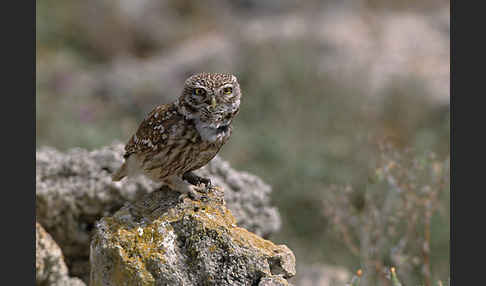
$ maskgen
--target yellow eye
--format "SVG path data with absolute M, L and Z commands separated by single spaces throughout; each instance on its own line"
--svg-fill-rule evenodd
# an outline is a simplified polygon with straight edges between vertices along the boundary
M 226 87 L 223 89 L 223 93 L 226 95 L 228 95 L 232 93 L 233 89 L 230 87 Z
M 194 90 L 194 94 L 200 96 L 204 95 L 206 91 L 202 88 L 195 88 Z

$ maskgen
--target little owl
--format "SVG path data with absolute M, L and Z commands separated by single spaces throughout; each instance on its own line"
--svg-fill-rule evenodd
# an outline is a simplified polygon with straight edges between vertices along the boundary
M 130 177 L 141 174 L 146 175 L 154 181 L 164 183 L 173 189 L 196 198 L 201 198 L 194 191 L 206 191 L 210 186 L 210 180 L 196 176 L 192 171 L 200 168 L 208 163 L 228 140 L 232 131 L 231 122 L 239 111 L 241 93 L 239 84 L 235 76 L 230 74 L 208 73 L 201 73 L 189 77 L 185 82 L 181 96 L 173 103 L 160 105 L 154 108 L 143 121 L 136 132 L 125 146 L 125 161 L 118 171 L 113 175 L 113 181 L 118 181 L 125 177 Z

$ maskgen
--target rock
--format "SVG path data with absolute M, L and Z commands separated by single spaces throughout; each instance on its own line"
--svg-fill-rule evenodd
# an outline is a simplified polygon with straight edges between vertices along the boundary
M 112 216 L 104 217 L 97 223 L 91 244 L 90 260 L 91 268 L 90 282 L 92 286 L 101 285 L 288 285 L 286 279 L 295 276 L 295 257 L 291 250 L 284 245 L 277 245 L 254 234 L 241 227 L 236 226 L 237 222 L 225 204 L 222 188 L 213 188 L 207 195 L 207 200 L 195 201 L 188 198 L 182 200 L 178 198 L 180 193 L 170 190 L 167 186 L 146 195 L 137 202 L 126 205 Z
M 68 269 L 64 261 L 62 252 L 60 248 L 48 233 L 43 228 L 40 224 L 36 222 L 36 285 L 52 285 L 81 286 L 85 286 L 84 282 L 77 278 L 72 278 L 68 276 Z
M 293 285 L 286 280 L 280 276 L 277 275 L 276 277 L 275 275 L 270 277 L 265 277 L 261 279 L 258 285 L 259 286 L 282 286 Z
M 224 198 L 229 208 L 235 217 L 238 225 L 256 234 L 267 238 L 273 233 L 277 232 L 280 228 L 281 224 L 280 215 L 275 207 L 271 207 L 270 196 L 272 189 L 258 177 L 249 173 L 232 169 L 229 163 L 216 156 L 208 165 L 195 172 L 199 176 L 211 178 L 213 185 L 220 186 L 224 191 Z
M 123 162 L 123 144 L 116 144 L 92 151 L 76 148 L 63 153 L 48 147 L 40 148 L 36 153 L 36 213 L 37 219 L 52 236 L 62 249 L 64 255 L 71 274 L 80 277 L 87 282 L 89 278 L 89 245 L 95 221 L 104 216 L 110 215 L 121 208 L 126 202 L 132 202 L 160 187 L 143 176 L 130 180 L 125 179 L 120 182 L 112 182 L 111 175 Z M 256 176 L 243 172 L 234 171 L 228 163 L 217 157 L 205 167 L 196 173 L 211 178 L 213 185 L 220 186 L 225 189 L 225 199 L 229 209 L 231 209 L 239 225 L 259 235 L 266 237 L 278 230 L 280 226 L 280 218 L 276 208 L 271 206 L 269 196 L 272 189 Z

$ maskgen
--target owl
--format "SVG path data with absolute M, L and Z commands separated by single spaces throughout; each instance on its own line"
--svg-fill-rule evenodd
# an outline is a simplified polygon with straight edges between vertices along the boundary
M 217 73 L 199 73 L 190 77 L 185 81 L 182 93 L 176 101 L 170 104 L 163 104 L 155 107 L 141 123 L 138 129 L 125 146 L 124 163 L 112 176 L 113 181 L 119 181 L 125 177 L 132 177 L 140 174 L 144 174 L 154 181 L 168 185 L 170 188 L 197 199 L 202 197 L 195 192 L 205 192 L 212 186 L 209 179 L 196 176 L 192 171 L 200 168 L 208 163 L 228 140 L 232 132 L 231 123 L 239 111 L 241 92 L 237 79 L 234 75 Z

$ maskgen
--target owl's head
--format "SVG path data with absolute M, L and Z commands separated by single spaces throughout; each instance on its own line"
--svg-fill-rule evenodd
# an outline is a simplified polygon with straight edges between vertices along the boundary
M 199 73 L 188 78 L 185 82 L 183 92 L 179 99 L 180 110 L 187 118 L 196 120 L 208 128 L 224 128 L 230 125 L 232 120 L 239 110 L 241 92 L 239 84 L 235 76 L 231 74 L 211 73 Z

